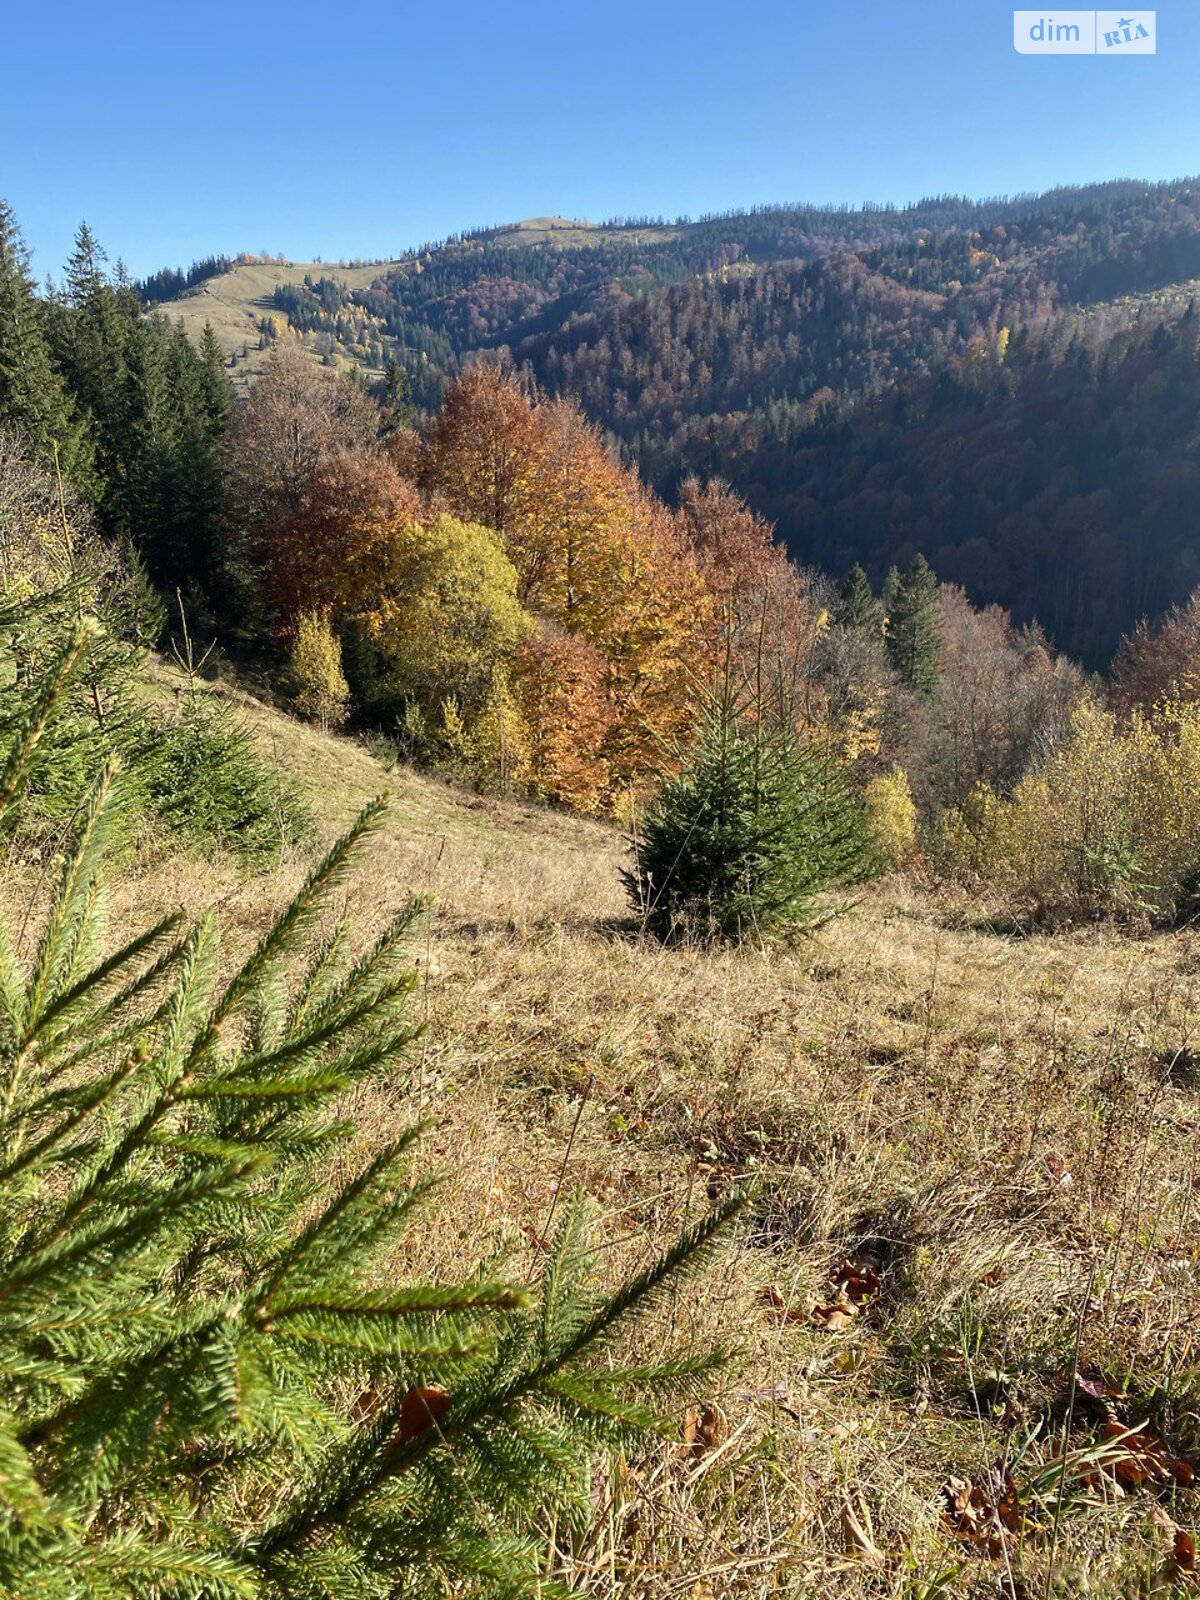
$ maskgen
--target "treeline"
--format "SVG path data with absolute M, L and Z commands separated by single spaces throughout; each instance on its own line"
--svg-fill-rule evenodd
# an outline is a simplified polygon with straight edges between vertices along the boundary
M 283 347 L 233 420 L 221 455 L 229 478 L 219 565 L 248 635 L 275 642 L 281 682 L 306 715 L 386 731 L 399 755 L 489 791 L 538 797 L 588 813 L 645 818 L 628 887 L 645 928 L 669 936 L 763 937 L 826 915 L 819 896 L 888 868 L 922 871 L 941 885 L 961 883 L 1028 914 L 1189 916 L 1200 900 L 1200 683 L 1195 602 L 1125 639 L 1111 681 L 1092 680 L 1033 624 L 1020 626 L 998 605 L 976 610 L 961 587 L 942 581 L 919 552 L 875 585 L 858 565 L 840 583 L 791 562 L 768 523 L 723 481 L 688 478 L 670 506 L 613 456 L 576 404 L 538 394 L 511 366 L 482 360 L 452 382 L 441 410 L 415 427 L 378 407 L 357 383 Z
M 1038 628 L 1017 629 L 997 607 L 979 613 L 917 557 L 875 592 L 860 568 L 840 586 L 789 561 L 771 526 L 721 480 L 688 479 L 670 507 L 613 457 L 576 405 L 538 395 L 510 367 L 481 361 L 452 383 L 441 411 L 420 426 L 395 425 L 354 382 L 283 348 L 233 419 L 223 457 L 229 477 L 221 565 L 247 633 L 278 642 L 298 704 L 332 723 L 352 718 L 390 731 L 407 755 L 478 784 L 533 794 L 586 811 L 624 812 L 680 763 L 715 682 L 757 685 L 756 704 L 787 708 L 792 725 L 851 765 L 861 788 L 902 762 L 924 819 L 960 803 L 981 781 L 1012 786 L 1043 750 L 1084 685 L 1083 673 L 1053 651 Z
M 230 272 L 235 264 L 232 258 L 225 256 L 211 256 L 194 261 L 190 268 L 166 268 L 137 281 L 134 286 L 142 302 L 148 305 L 157 304 L 174 299 L 199 284 L 213 277 Z
M 123 273 L 108 273 L 104 253 L 86 225 L 80 228 L 62 283 L 45 299 L 36 294 L 26 253 L 12 211 L 0 202 L 0 421 L 18 430 L 42 465 L 59 464 L 66 478 L 94 510 L 100 536 L 132 553 L 166 594 L 188 581 L 211 583 L 211 559 L 223 494 L 216 450 L 230 406 L 231 393 L 217 341 L 208 329 L 198 348 L 164 317 L 144 317 L 138 294 Z

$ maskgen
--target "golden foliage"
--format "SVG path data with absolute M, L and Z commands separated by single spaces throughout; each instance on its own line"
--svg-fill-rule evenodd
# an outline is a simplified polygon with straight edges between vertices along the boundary
M 911 862 L 917 851 L 918 839 L 917 812 L 905 770 L 898 765 L 870 781 L 865 790 L 869 833 L 875 853 L 881 865 L 892 870 L 900 870 Z
M 341 647 L 325 615 L 307 612 L 299 618 L 289 660 L 289 674 L 293 688 L 293 701 L 300 712 L 319 721 L 322 727 L 336 726 L 345 721 L 349 709 L 350 691 L 343 671 Z
M 386 566 L 373 599 L 359 614 L 359 620 L 383 648 L 399 689 L 429 707 L 452 697 L 469 722 L 480 710 L 492 688 L 496 668 L 509 659 L 531 624 L 517 597 L 517 575 L 497 534 L 488 528 L 441 514 L 427 526 L 413 520 L 390 532 L 385 551 Z
M 497 663 L 493 668 L 488 692 L 468 736 L 466 754 L 472 777 L 490 790 L 505 794 L 528 783 L 530 768 L 529 734 L 506 667 Z
M 1200 705 L 1163 701 L 1152 717 L 1136 711 L 1125 722 L 1089 701 L 1076 710 L 1068 739 L 1037 773 L 1025 777 L 1008 800 L 981 785 L 958 812 L 944 820 L 941 849 L 948 865 L 971 873 L 1043 905 L 1086 911 L 1141 909 L 1168 914 L 1195 892 L 1194 878 L 1200 863 Z

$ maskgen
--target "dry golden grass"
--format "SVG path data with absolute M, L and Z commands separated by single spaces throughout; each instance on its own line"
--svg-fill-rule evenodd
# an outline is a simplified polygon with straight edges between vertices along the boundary
M 395 803 L 346 907 L 365 931 L 412 892 L 430 894 L 436 908 L 414 946 L 424 1035 L 386 1089 L 360 1093 L 354 1108 L 366 1146 L 422 1115 L 436 1120 L 420 1160 L 447 1175 L 435 1207 L 408 1247 L 405 1271 L 447 1273 L 503 1245 L 515 1272 L 536 1273 L 557 1192 L 581 1184 L 598 1209 L 598 1269 L 609 1276 L 643 1262 L 716 1194 L 747 1178 L 759 1185 L 746 1228 L 717 1273 L 681 1287 L 669 1311 L 635 1337 L 651 1350 L 696 1341 L 734 1345 L 709 1446 L 668 1445 L 599 1479 L 594 1524 L 583 1541 L 560 1538 L 559 1567 L 584 1591 L 604 1596 L 1097 1595 L 1166 1593 L 1193 1580 L 1169 1561 L 1153 1507 L 1192 1527 L 1196 1492 L 1175 1483 L 1119 1487 L 1120 1445 L 1086 1477 L 1100 1405 L 1072 1387 L 1075 1368 L 1124 1392 L 1111 1406 L 1191 1462 L 1200 1458 L 1198 1309 L 1196 1036 L 1200 941 L 1188 931 L 1135 940 L 1107 928 L 1018 939 L 987 930 L 972 909 L 891 880 L 815 941 L 776 955 L 654 948 L 623 923 L 620 836 L 604 827 L 462 793 L 402 770 L 387 772 L 357 743 L 326 737 L 246 701 L 262 746 L 310 791 L 322 836 L 331 837 L 369 795 L 390 786 Z M 140 918 L 162 903 L 217 906 L 231 951 L 259 933 L 296 883 L 304 863 L 290 858 L 272 875 L 247 879 L 227 864 L 147 858 L 120 891 Z M 942 1486 L 951 1475 L 980 1481 L 994 1461 L 1010 1466 L 1020 1499 L 1020 1530 L 987 1547 L 952 1537 L 943 1524 Z M 829 1272 L 847 1257 L 868 1262 L 882 1277 L 881 1295 L 831 1330 L 813 1324 L 810 1309 L 830 1301 Z M 1061 1467 L 1065 1419 L 1073 1408 L 1066 1472 Z

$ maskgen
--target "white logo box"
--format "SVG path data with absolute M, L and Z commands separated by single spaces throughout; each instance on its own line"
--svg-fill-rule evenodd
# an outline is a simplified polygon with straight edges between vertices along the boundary
M 1151 55 L 1156 53 L 1156 12 L 1125 10 L 1086 11 L 1072 10 L 1014 10 L 1014 47 L 1021 54 L 1090 55 Z

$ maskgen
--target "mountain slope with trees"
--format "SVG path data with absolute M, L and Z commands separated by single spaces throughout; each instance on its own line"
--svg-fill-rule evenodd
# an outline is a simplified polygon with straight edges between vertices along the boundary
M 277 341 L 297 342 L 326 364 L 362 366 L 416 413 L 436 410 L 454 376 L 483 352 L 508 356 L 550 394 L 572 397 L 668 499 L 690 472 L 724 477 L 778 527 L 793 556 L 841 571 L 860 560 L 879 584 L 892 560 L 923 550 L 979 602 L 1000 601 L 1021 621 L 1043 620 L 1063 647 L 1099 665 L 1141 614 L 1183 600 L 1195 580 L 1200 544 L 1178 507 L 1196 464 L 1186 429 L 1175 427 L 1195 380 L 1189 327 L 1175 330 L 1200 278 L 1200 188 L 1191 180 L 1165 184 L 1126 182 L 976 203 L 948 196 L 900 209 L 769 208 L 694 221 L 627 218 L 599 227 L 554 220 L 460 236 L 375 268 L 276 267 L 254 266 L 257 301 L 242 313 L 255 338 L 232 357 L 256 371 Z M 962 490 L 939 491 L 962 463 L 982 461 L 1004 489 L 997 502 L 980 496 L 973 467 Z M 162 309 L 194 318 L 205 291 L 231 280 L 213 277 Z M 1179 344 L 1157 387 L 1133 380 Z M 1144 438 L 1154 437 L 1163 460 L 1149 473 L 1137 465 Z M 1165 384 L 1179 397 L 1176 419 L 1161 431 Z M 1062 530 L 1082 518 L 1088 534 Z

